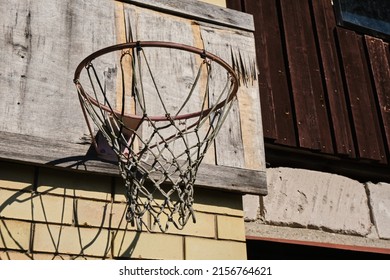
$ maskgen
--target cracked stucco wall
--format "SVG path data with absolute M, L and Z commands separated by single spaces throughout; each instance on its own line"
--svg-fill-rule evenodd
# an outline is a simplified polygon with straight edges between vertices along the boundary
M 362 183 L 343 176 L 327 173 L 301 169 L 285 168 L 269 168 L 267 172 L 268 196 L 259 198 L 251 196 L 244 197 L 244 207 L 247 224 L 251 223 L 251 229 L 254 223 L 261 225 L 269 225 L 282 227 L 312 229 L 332 233 L 365 237 L 372 239 L 390 240 L 390 184 L 384 183 Z

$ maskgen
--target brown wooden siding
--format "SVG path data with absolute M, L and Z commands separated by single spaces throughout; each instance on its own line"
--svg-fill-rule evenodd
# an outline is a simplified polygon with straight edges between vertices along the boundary
M 382 39 L 376 38 L 337 26 L 333 7 L 330 0 L 227 0 L 228 7 L 253 14 L 256 28 L 255 34 L 259 72 L 259 83 L 261 98 L 265 141 L 276 145 L 312 151 L 319 154 L 336 156 L 353 160 L 366 161 L 390 165 L 390 62 L 389 43 Z

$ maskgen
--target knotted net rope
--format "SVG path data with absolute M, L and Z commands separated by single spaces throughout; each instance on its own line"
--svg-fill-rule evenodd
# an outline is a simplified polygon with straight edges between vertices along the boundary
M 184 94 L 182 105 L 174 112 L 170 112 L 152 69 L 144 48 L 138 43 L 126 49 L 122 48 L 119 61 L 121 85 L 121 109 L 114 108 L 106 86 L 99 76 L 93 59 L 86 59 L 84 64 L 90 84 L 90 93 L 86 93 L 79 80 L 75 78 L 80 100 L 85 116 L 89 116 L 103 135 L 117 156 L 120 173 L 125 183 L 125 194 L 127 201 L 126 219 L 140 230 L 144 227 L 148 230 L 154 229 L 156 225 L 162 232 L 166 232 L 171 224 L 181 230 L 190 218 L 196 222 L 193 206 L 194 202 L 194 186 L 198 168 L 208 149 L 212 144 L 232 105 L 237 90 L 236 85 L 237 80 L 228 70 L 222 88 L 218 94 L 214 91 L 210 93 L 210 85 L 212 78 L 212 69 L 214 62 L 205 51 L 199 53 L 200 63 L 188 92 Z M 203 83 L 201 106 L 196 113 L 188 114 L 182 114 L 183 109 L 189 106 L 195 92 L 199 91 L 199 83 Z M 151 116 L 145 95 L 153 93 L 154 101 L 163 110 L 164 115 L 157 117 Z M 137 105 L 137 115 L 130 115 L 126 113 L 125 104 L 129 104 L 130 100 Z M 145 91 L 144 78 L 145 72 L 149 77 L 149 81 L 152 85 L 153 92 Z M 131 77 L 125 75 L 126 63 L 131 65 Z M 126 82 L 130 77 L 131 87 Z M 132 94 L 127 94 L 130 89 Z

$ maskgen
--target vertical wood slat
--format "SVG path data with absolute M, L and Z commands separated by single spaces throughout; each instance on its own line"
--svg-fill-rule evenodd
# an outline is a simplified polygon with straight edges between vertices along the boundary
M 335 44 L 334 33 L 334 28 L 336 25 L 336 21 L 332 4 L 327 0 L 320 0 L 318 1 L 311 1 L 315 20 L 315 32 L 317 33 L 320 53 L 327 93 L 328 95 L 330 115 L 332 119 L 332 125 L 335 143 L 335 152 L 339 154 L 355 157 L 355 152 L 349 116 L 345 98 L 345 95 L 337 52 Z
M 233 9 L 239 11 L 244 11 L 244 7 L 242 5 L 242 0 L 226 0 L 226 6 L 231 9 Z
M 284 25 L 286 44 L 291 80 L 292 88 L 294 99 L 300 147 L 318 150 L 328 153 L 333 153 L 333 147 L 329 124 L 327 111 L 316 48 L 308 2 L 304 1 L 280 1 Z
M 386 43 L 385 46 L 387 58 L 389 66 L 390 66 L 390 43 Z
M 315 144 L 316 137 L 321 141 L 327 128 L 329 120 L 334 138 L 334 153 L 355 158 L 369 159 L 385 162 L 386 152 L 388 156 L 390 143 L 389 136 L 389 81 L 390 53 L 388 44 L 376 39 L 375 43 L 366 41 L 364 45 L 359 36 L 353 39 L 354 43 L 348 42 L 348 38 L 341 42 L 339 33 L 336 29 L 336 22 L 332 5 L 328 0 L 311 1 L 303 0 L 294 1 L 272 0 L 255 1 L 251 0 L 227 0 L 228 8 L 242 9 L 254 15 L 257 56 L 260 73 L 259 79 L 265 138 L 272 139 L 277 143 L 282 143 L 281 126 L 281 118 L 283 110 L 277 109 L 281 101 L 287 98 L 281 98 L 279 87 L 284 84 L 276 80 L 272 69 L 278 69 L 278 59 L 283 62 L 283 48 L 286 48 L 290 72 L 286 79 L 290 79 L 298 121 L 313 115 L 313 123 L 298 124 L 300 146 L 306 148 L 322 148 Z M 346 64 L 356 64 L 359 68 L 355 74 L 350 66 L 342 65 L 347 51 L 355 52 L 355 62 L 350 61 Z M 284 26 L 279 26 L 276 3 L 280 4 Z M 279 48 L 273 39 L 286 36 L 285 45 Z M 317 64 L 323 68 L 322 90 L 317 90 L 322 84 L 317 80 L 321 78 L 321 73 L 316 74 Z M 328 104 L 321 103 L 323 94 L 327 94 Z M 302 133 L 312 135 L 312 139 L 302 139 Z M 324 115 L 325 109 L 329 109 L 328 120 Z M 313 13 L 311 18 L 308 9 L 308 2 Z M 356 95 L 362 95 L 360 101 L 356 100 Z M 294 143 L 283 143 L 292 146 L 299 146 Z M 237 7 L 232 6 L 231 2 L 239 3 Z M 294 125 L 290 123 L 287 127 L 294 129 Z M 291 99 L 285 103 L 293 104 Z M 376 101 L 374 94 L 378 95 Z
M 235 167 L 245 167 L 245 152 L 240 121 L 240 110 L 238 102 L 234 102 L 228 115 L 215 140 L 215 148 L 216 164 L 221 165 Z M 246 38 L 228 30 L 216 32 L 213 29 L 206 25 L 200 24 L 200 35 L 203 41 L 205 50 L 217 55 L 231 65 L 232 65 L 232 57 L 231 53 L 227 51 L 227 41 L 231 50 L 237 50 L 242 40 L 244 47 L 246 43 Z M 215 102 L 214 98 L 216 98 L 212 92 L 214 90 L 218 91 L 223 89 L 221 82 L 226 75 L 223 72 L 216 75 L 214 73 L 209 83 L 221 85 L 213 89 L 211 89 L 210 102 Z
M 387 151 L 389 155 L 390 139 L 390 59 L 390 53 L 388 48 L 388 44 L 379 39 L 369 36 L 365 36 L 365 41 L 367 48 L 372 75 L 374 82 L 379 105 L 379 110 L 382 118 L 383 128 L 386 137 L 387 147 Z
M 276 143 L 292 146 L 296 146 L 296 137 L 294 128 L 293 115 L 286 73 L 286 64 L 284 60 L 283 49 L 281 38 L 281 32 L 278 19 L 278 14 L 276 4 L 274 0 L 255 1 L 245 0 L 245 7 L 247 12 L 253 14 L 256 28 L 255 33 L 256 50 L 259 72 L 259 82 L 264 130 L 264 137 L 275 140 Z
M 262 12 L 262 4 L 258 1 L 249 1 L 246 8 L 248 12 L 254 15 L 255 26 L 262 26 L 262 28 L 255 28 L 255 34 L 256 54 L 259 73 L 259 86 L 263 116 L 263 121 L 264 137 L 272 139 L 278 139 L 277 126 L 274 104 L 274 95 L 272 91 L 272 87 L 270 77 L 269 61 L 267 53 L 267 39 L 266 37 L 268 32 L 265 31 L 265 26 L 263 26 L 264 20 Z
M 362 37 L 352 31 L 340 28 L 337 28 L 337 33 L 346 82 L 353 119 L 359 153 L 359 157 L 366 159 L 376 160 L 382 162 L 386 161 L 382 137 L 379 126 L 379 122 L 376 110 L 377 110 L 375 103 L 365 55 Z

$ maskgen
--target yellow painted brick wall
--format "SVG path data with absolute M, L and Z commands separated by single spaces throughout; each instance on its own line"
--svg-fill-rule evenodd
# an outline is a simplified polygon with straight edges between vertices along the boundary
M 246 259 L 245 234 L 241 195 L 210 190 L 195 189 L 195 213 L 197 222 L 193 224 L 191 219 L 182 231 L 171 226 L 167 233 L 163 234 L 156 228 L 149 232 L 145 231 L 137 232 L 125 219 L 126 206 L 123 191 L 123 181 L 117 178 L 39 167 L 4 162 L 0 162 L 0 259 L 19 259 L 23 260 L 34 259 L 110 259 L 114 258 L 139 259 Z

